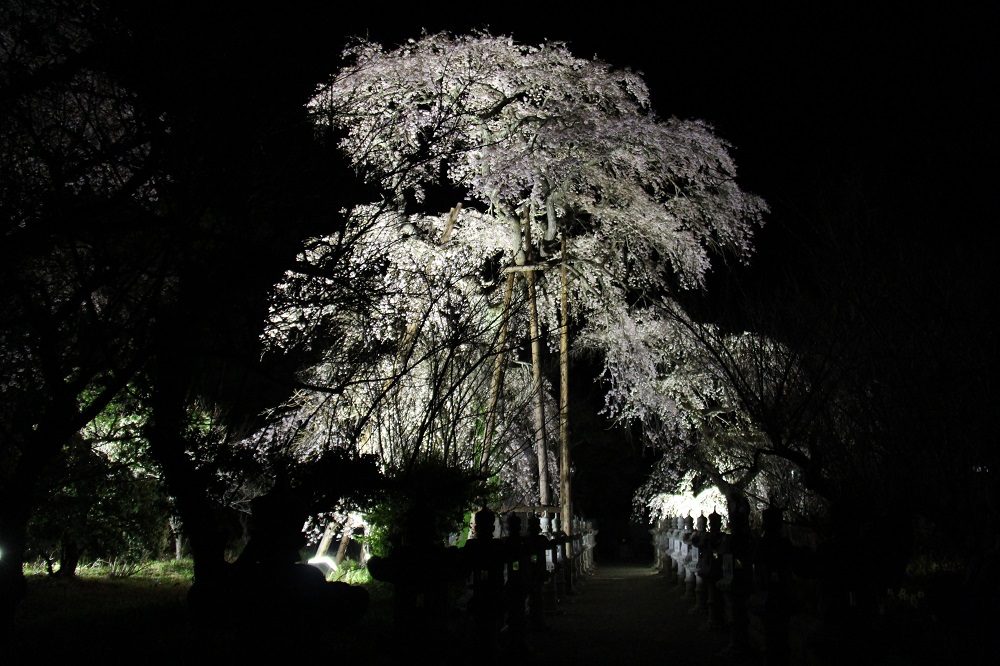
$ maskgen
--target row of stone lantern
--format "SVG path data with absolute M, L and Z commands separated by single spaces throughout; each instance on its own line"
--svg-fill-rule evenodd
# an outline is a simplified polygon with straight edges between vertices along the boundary
M 722 532 L 720 515 L 714 512 L 708 516 L 665 517 L 652 531 L 657 565 L 669 581 L 683 586 L 683 595 L 693 601 L 693 611 L 708 614 L 710 627 L 721 630 L 727 623 L 727 607 L 731 642 L 728 649 L 736 653 L 747 651 L 749 641 L 749 601 L 755 587 L 762 602 L 756 612 L 761 621 L 766 664 L 786 664 L 789 656 L 787 587 L 795 549 L 782 533 L 782 509 L 771 507 L 763 512 L 764 531 L 754 547 L 746 540 Z
M 721 529 L 722 517 L 714 511 L 707 517 L 703 514 L 696 519 L 690 515 L 683 517 L 666 517 L 660 520 L 656 528 L 652 530 L 657 566 L 666 576 L 669 582 L 683 586 L 683 596 L 692 600 L 695 612 L 709 613 L 711 626 L 720 627 L 724 625 L 725 605 L 725 595 L 733 578 L 733 555 L 727 551 L 725 535 Z
M 527 518 L 527 535 L 521 536 L 521 518 L 518 513 L 508 513 L 506 522 L 507 535 L 500 539 L 494 539 L 498 520 L 494 513 L 485 507 L 474 516 L 475 537 L 470 539 L 462 550 L 472 574 L 470 580 L 472 614 L 485 644 L 495 645 L 498 626 L 505 623 L 508 630 L 508 639 L 515 645 L 523 645 L 525 627 L 544 628 L 544 614 L 556 611 L 561 598 L 573 593 L 573 588 L 580 578 L 592 570 L 596 532 L 590 522 L 574 519 L 570 535 L 562 531 L 558 514 L 549 523 L 530 512 Z M 501 615 L 486 619 L 476 609 L 484 607 L 476 599 L 491 598 L 501 589 L 495 586 L 502 580 L 501 586 L 507 602 Z M 493 584 L 477 570 L 489 562 L 497 563 L 496 557 L 503 559 L 503 578 L 493 577 Z M 547 533 L 541 530 L 547 523 L 550 529 Z M 486 607 L 497 608 L 488 601 Z
M 562 598 L 572 594 L 574 587 L 581 578 L 592 571 L 594 567 L 594 551 L 596 544 L 596 531 L 590 521 L 574 518 L 569 535 L 562 529 L 560 515 L 538 517 L 533 514 L 528 515 L 529 534 L 537 534 L 545 539 L 544 544 L 546 574 L 543 598 L 546 610 L 550 612 L 554 610 Z M 517 515 L 512 513 L 508 519 Z
M 559 520 L 543 520 L 532 512 L 507 514 L 505 536 L 495 538 L 501 533 L 499 516 L 484 507 L 473 516 L 474 534 L 462 548 L 447 547 L 411 536 L 388 557 L 371 557 L 367 567 L 374 578 L 394 584 L 394 624 L 404 632 L 404 641 L 412 646 L 418 646 L 420 634 L 439 635 L 449 612 L 447 586 L 456 576 L 465 580 L 469 594 L 467 609 L 475 627 L 478 643 L 491 649 L 497 648 L 501 628 L 507 626 L 507 636 L 513 647 L 522 644 L 528 627 L 544 627 L 544 614 L 554 611 L 561 598 L 571 593 L 576 582 L 593 568 L 593 551 L 596 533 L 589 522 L 575 520 L 569 535 L 560 530 Z M 548 533 L 542 531 L 543 524 L 549 527 Z

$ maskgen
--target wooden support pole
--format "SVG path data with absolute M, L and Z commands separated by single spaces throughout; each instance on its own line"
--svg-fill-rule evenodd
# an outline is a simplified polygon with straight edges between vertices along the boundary
M 567 243 L 565 233 L 561 239 L 562 260 L 561 265 L 561 298 L 560 307 L 561 321 L 560 344 L 560 475 L 561 518 L 562 526 L 567 535 L 572 534 L 572 520 L 573 514 L 572 501 L 569 409 L 569 363 L 568 359 L 569 347 Z
M 534 271 L 527 271 L 525 275 L 529 312 L 529 331 L 531 339 L 531 345 L 535 430 L 535 441 L 538 466 L 539 504 L 546 505 L 551 503 L 551 493 L 548 472 L 547 450 L 544 423 L 544 404 L 542 388 L 541 358 L 542 354 L 542 341 L 540 335 Z M 530 265 L 531 241 L 531 219 L 526 209 L 524 216 L 524 237 L 525 249 Z

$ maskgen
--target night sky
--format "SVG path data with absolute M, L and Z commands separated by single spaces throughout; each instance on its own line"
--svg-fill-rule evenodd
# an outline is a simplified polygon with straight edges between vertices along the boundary
M 834 218 L 835 233 L 850 237 L 857 218 L 836 215 L 840 200 L 853 201 L 873 222 L 878 242 L 865 261 L 886 261 L 900 281 L 931 285 L 943 303 L 916 300 L 899 306 L 932 327 L 963 327 L 960 344 L 995 346 L 996 262 L 998 192 L 995 156 L 1000 148 L 997 21 L 975 10 L 924 6 L 898 2 L 844 9 L 842 3 L 703 3 L 667 4 L 657 17 L 618 1 L 612 11 L 590 12 L 575 4 L 557 5 L 548 19 L 505 7 L 495 12 L 425 11 L 414 17 L 354 19 L 355 31 L 391 45 L 418 34 L 420 29 L 463 31 L 481 26 L 531 44 L 546 39 L 567 42 L 574 53 L 644 72 L 658 115 L 705 119 L 733 146 L 743 186 L 767 199 L 772 211 L 757 238 L 757 252 L 751 267 L 737 270 L 738 280 L 767 286 L 777 279 L 808 280 L 825 269 L 811 264 L 817 255 L 801 251 L 811 237 L 805 230 L 817 219 Z M 602 498 L 586 507 L 593 512 L 602 503 L 617 518 L 626 512 L 627 498 L 613 489 L 636 486 L 650 463 L 638 444 L 617 430 L 598 435 L 600 429 L 588 422 L 576 428 L 577 436 L 591 439 L 577 456 L 581 467 L 580 490 Z M 987 351 L 982 358 L 995 376 L 995 354 Z M 600 396 L 582 386 L 592 405 L 600 406 Z M 621 465 L 609 465 L 623 450 L 632 452 Z M 824 260 L 837 262 L 835 251 Z
M 705 119 L 732 145 L 743 187 L 765 198 L 773 210 L 757 240 L 759 268 L 784 261 L 787 237 L 816 200 L 849 182 L 861 190 L 872 209 L 899 211 L 887 216 L 912 243 L 948 244 L 958 252 L 981 250 L 996 243 L 997 171 L 993 157 L 999 147 L 998 24 L 987 11 L 949 6 L 947 14 L 934 7 L 895 2 L 845 9 L 842 3 L 666 3 L 655 17 L 631 2 L 612 2 L 613 10 L 593 10 L 571 3 L 523 3 L 443 3 L 407 10 L 377 2 L 346 9 L 338 2 L 228 3 L 149 2 L 128 9 L 145 15 L 146 40 L 159 43 L 164 72 L 150 71 L 151 76 L 191 77 L 193 87 L 182 80 L 167 83 L 184 95 L 213 94 L 201 87 L 242 89 L 257 88 L 257 103 L 287 103 L 282 94 L 303 96 L 336 67 L 345 38 L 362 34 L 391 47 L 427 31 L 467 32 L 476 28 L 512 36 L 521 42 L 562 41 L 579 57 L 594 57 L 644 73 L 658 115 Z
M 904 229 L 916 223 L 933 227 L 932 242 L 965 238 L 987 226 L 981 216 L 996 209 L 993 156 L 998 148 L 997 23 L 984 13 L 949 7 L 947 15 L 933 7 L 897 2 L 851 11 L 836 3 L 700 3 L 667 3 L 656 17 L 617 1 L 613 11 L 588 11 L 573 3 L 555 4 L 548 18 L 510 8 L 468 16 L 461 10 L 422 11 L 414 17 L 355 19 L 374 39 L 393 44 L 420 31 L 461 30 L 482 26 L 529 43 L 545 39 L 565 41 L 578 57 L 596 56 L 612 64 L 644 72 L 658 115 L 706 119 L 733 145 L 744 186 L 767 199 L 775 211 L 757 243 L 768 261 L 767 246 L 787 223 L 788 209 L 804 205 L 804 197 L 847 174 L 872 184 L 884 200 L 872 204 L 906 207 L 909 216 L 920 210 L 929 220 L 900 219 Z
M 957 261 L 974 273 L 965 279 L 987 284 L 995 274 L 988 251 L 998 240 L 994 215 L 998 201 L 994 155 L 1000 145 L 997 77 L 999 24 L 984 10 L 948 6 L 947 14 L 934 6 L 905 3 L 797 3 L 666 3 L 655 17 L 631 2 L 612 2 L 613 10 L 593 10 L 571 3 L 519 3 L 435 4 L 407 10 L 369 2 L 349 9 L 336 2 L 245 3 L 193 3 L 152 1 L 130 11 L 148 12 L 148 39 L 162 42 L 163 59 L 177 76 L 195 71 L 206 86 L 259 88 L 258 103 L 280 103 L 282 91 L 302 96 L 335 67 L 345 38 L 361 34 L 390 46 L 427 32 L 484 29 L 528 43 L 563 40 L 578 57 L 594 57 L 644 73 L 658 115 L 705 119 L 732 145 L 743 187 L 765 198 L 773 210 L 757 239 L 756 271 L 785 264 L 802 220 L 839 189 L 856 187 L 870 209 L 879 211 L 886 233 L 914 249 L 913 262 Z M 935 258 L 917 257 L 924 247 L 946 245 L 946 252 Z M 200 94 L 179 82 L 183 94 Z
M 150 75 L 169 76 L 196 70 L 200 85 L 233 88 L 257 86 L 259 103 L 280 102 L 281 94 L 304 95 L 335 67 L 345 37 L 363 34 L 390 47 L 426 31 L 466 32 L 478 27 L 528 43 L 563 40 L 578 57 L 593 57 L 643 72 L 658 115 L 707 120 L 733 147 L 742 185 L 767 200 L 772 210 L 758 236 L 752 267 L 738 270 L 738 280 L 761 283 L 818 269 L 800 251 L 809 236 L 801 230 L 836 207 L 847 191 L 877 221 L 881 245 L 871 255 L 899 265 L 915 279 L 934 282 L 964 319 L 954 325 L 976 329 L 970 344 L 995 343 L 995 268 L 998 134 L 998 22 L 979 10 L 895 2 L 845 9 L 842 3 L 662 3 L 656 16 L 625 2 L 610 2 L 607 9 L 584 9 L 580 3 L 499 3 L 490 6 L 448 5 L 399 12 L 379 2 L 344 11 L 342 3 L 251 3 L 233 11 L 224 5 L 200 6 L 153 2 L 147 27 L 149 40 L 162 40 L 164 70 Z M 579 481 L 609 504 L 618 518 L 627 510 L 629 495 L 650 462 L 636 442 L 586 419 L 581 429 L 594 441 L 581 463 L 594 465 L 603 474 Z M 634 453 L 621 468 L 606 465 L 623 447 Z M 589 385 L 578 388 L 596 411 L 601 401 Z M 856 220 L 848 217 L 836 221 L 847 234 Z M 932 308 L 920 317 L 953 317 Z M 611 488 L 626 490 L 612 499 Z

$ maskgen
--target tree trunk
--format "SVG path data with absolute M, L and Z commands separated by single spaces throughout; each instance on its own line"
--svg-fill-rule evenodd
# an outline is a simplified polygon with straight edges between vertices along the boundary
M 317 550 L 314 556 L 316 559 L 321 558 L 326 556 L 328 552 L 334 536 L 335 536 L 335 523 L 331 521 L 325 526 L 323 535 L 318 545 Z
M 73 383 L 66 380 L 66 371 L 57 363 L 42 363 L 47 399 L 35 400 L 30 414 L 18 414 L 13 423 L 6 423 L 0 435 L 0 456 L 9 459 L 0 490 L 0 638 L 12 632 L 15 612 L 26 592 L 26 582 L 23 574 L 24 554 L 27 543 L 27 524 L 34 508 L 36 487 L 44 467 L 59 455 L 62 446 L 82 428 L 104 410 L 110 402 L 130 381 L 141 364 L 141 359 L 133 359 L 126 367 L 92 367 L 91 379 L 102 371 L 104 381 L 101 389 L 81 408 L 79 391 L 86 384 L 80 376 Z M 53 333 L 45 331 L 46 338 Z
M 352 531 L 345 526 L 344 532 L 341 538 L 336 556 L 334 561 L 338 568 L 345 558 L 348 546 L 352 537 Z
M 27 525 L 34 507 L 36 487 L 43 468 L 59 451 L 61 446 L 75 431 L 80 414 L 73 396 L 62 394 L 57 396 L 39 416 L 40 427 L 29 432 L 9 435 L 10 441 L 4 441 L 2 453 L 8 453 L 14 457 L 11 470 L 0 489 L 0 638 L 12 632 L 15 613 L 26 592 L 26 582 L 23 574 L 24 556 L 27 543 Z
M 731 549 L 734 559 L 734 577 L 731 585 L 732 617 L 730 641 L 730 649 L 738 654 L 745 654 L 750 647 L 748 600 L 752 591 L 751 546 L 750 505 L 744 493 L 733 485 L 722 489 L 726 499 L 732 543 Z
M 151 454 L 161 466 L 168 489 L 175 498 L 177 511 L 190 544 L 196 581 L 210 581 L 218 579 L 225 567 L 225 543 L 214 521 L 215 510 L 209 498 L 208 481 L 187 454 L 187 443 L 184 437 L 186 419 L 185 392 L 180 375 L 186 366 L 183 362 L 161 359 L 151 393 L 151 418 L 146 428 Z
M 180 561 L 183 555 L 183 528 L 181 522 L 177 516 L 171 516 L 168 521 L 168 529 L 174 541 L 175 560 Z
M 490 400 L 487 411 L 485 427 L 483 449 L 478 468 L 482 471 L 487 471 L 495 432 L 499 397 L 502 390 L 505 358 L 505 349 L 515 276 L 514 272 L 508 272 L 501 317 L 500 328 L 497 339 L 495 364 L 491 384 Z
M 26 583 L 23 573 L 24 555 L 26 543 L 26 528 L 30 511 L 30 502 L 27 497 L 10 491 L 15 484 L 11 482 L 0 496 L 0 637 L 8 637 L 12 632 L 15 613 L 26 592 Z
M 64 536 L 61 543 L 60 554 L 59 568 L 55 575 L 61 578 L 71 578 L 75 576 L 78 566 L 81 554 L 80 548 L 73 538 Z

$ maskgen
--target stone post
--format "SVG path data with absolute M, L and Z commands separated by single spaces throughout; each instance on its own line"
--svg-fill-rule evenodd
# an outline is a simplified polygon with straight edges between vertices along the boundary
M 686 598 L 692 598 L 695 593 L 696 578 L 692 561 L 696 562 L 696 551 L 691 542 L 692 537 L 694 534 L 694 518 L 689 514 L 684 520 L 683 524 L 682 547 L 683 556 L 679 573 L 683 576 L 684 584 L 684 589 L 683 596 Z
M 695 589 L 695 600 L 694 611 L 698 613 L 706 613 L 708 609 L 708 588 L 706 584 L 707 570 L 711 563 L 711 553 L 708 540 L 707 519 L 702 512 L 696 522 L 696 530 L 692 538 L 692 542 L 695 547 L 694 572 L 696 578 Z
M 674 559 L 675 531 L 675 524 L 673 516 L 668 516 L 662 521 L 664 532 L 664 541 L 665 545 L 664 556 L 664 570 L 668 583 L 673 584 L 677 582 L 676 568 Z
M 792 544 L 783 534 L 783 509 L 772 506 L 762 512 L 764 530 L 756 559 L 756 584 L 758 592 L 763 594 L 764 599 L 762 620 L 764 633 L 765 653 L 765 663 L 769 666 L 786 666 L 789 662 L 789 642 L 788 629 L 789 615 L 788 604 L 792 551 Z
M 543 629 L 546 625 L 544 620 L 545 606 L 545 585 L 548 574 L 546 563 L 546 552 L 548 539 L 541 533 L 541 524 L 537 515 L 531 514 L 528 519 L 528 525 L 526 538 L 529 555 L 530 576 L 528 596 L 528 614 L 529 623 L 532 629 Z
M 735 510 L 743 514 L 734 515 L 731 507 L 730 519 L 731 533 L 726 540 L 727 545 L 725 554 L 729 559 L 729 570 L 731 574 L 731 582 L 728 587 L 729 607 L 731 612 L 729 653 L 740 658 L 751 652 L 750 643 L 748 602 L 752 588 L 751 536 L 749 530 L 749 504 L 745 501 L 741 501 Z
M 547 510 L 543 509 L 540 518 L 540 529 L 542 534 L 549 535 L 552 531 L 552 522 L 548 514 Z
M 468 605 L 474 622 L 476 637 L 476 643 L 494 653 L 499 649 L 499 641 L 504 615 L 504 586 L 505 568 L 503 546 L 499 541 L 493 538 L 496 516 L 492 511 L 485 507 L 474 515 L 475 538 L 469 539 L 462 551 L 467 569 L 471 572 L 472 597 Z
M 706 585 L 708 593 L 709 625 L 711 629 L 722 629 L 725 624 L 725 601 L 723 593 L 718 584 L 723 579 L 722 546 L 723 535 L 721 529 L 721 516 L 714 511 L 708 516 L 709 532 L 710 563 L 706 576 Z
M 596 546 L 596 530 L 593 529 L 593 525 L 591 521 L 587 521 L 586 544 L 586 566 L 588 573 L 593 571 L 595 563 L 594 560 L 594 554 Z
M 663 574 L 667 574 L 668 548 L 668 537 L 666 527 L 667 520 L 661 517 L 650 531 L 652 536 L 652 544 L 654 548 L 655 558 L 655 570 Z
M 678 516 L 673 519 L 675 524 L 673 534 L 674 534 L 673 541 L 674 545 L 672 557 L 676 576 L 676 582 L 680 585 L 683 593 L 683 586 L 686 576 L 683 560 L 685 556 L 683 539 L 684 533 L 684 521 L 683 517 Z
M 572 550 L 571 535 L 561 528 L 558 533 L 558 537 L 560 542 L 560 557 L 562 569 L 563 589 L 565 595 L 570 596 L 575 593 L 574 588 L 575 578 L 574 573 L 575 563 L 572 557 Z
M 527 647 L 525 638 L 526 624 L 526 606 L 532 574 L 528 545 L 521 535 L 521 519 L 515 512 L 507 516 L 507 536 L 505 540 L 505 549 L 504 560 L 506 568 L 506 582 L 504 588 L 504 595 L 507 623 L 507 646 L 517 654 L 524 654 Z
M 582 542 L 581 525 L 581 521 L 575 516 L 572 522 L 572 529 L 570 533 L 570 550 L 572 561 L 572 584 L 575 586 L 580 580 L 583 574 Z

